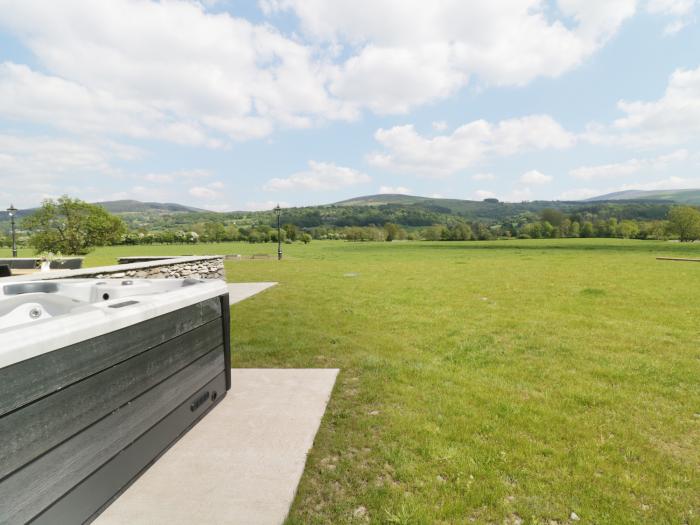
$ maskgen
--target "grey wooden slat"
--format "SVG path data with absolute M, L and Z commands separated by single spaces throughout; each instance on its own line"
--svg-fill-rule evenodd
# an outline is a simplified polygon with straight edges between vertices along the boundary
M 130 444 L 224 370 L 223 346 L 212 351 L 131 402 L 52 450 L 0 482 L 0 515 L 4 524 L 24 523 L 35 517 Z
M 191 331 L 77 383 L 0 418 L 0 480 L 26 463 L 138 396 L 146 390 L 164 380 L 211 350 L 222 345 L 223 335 L 221 320 L 217 319 Z
M 204 324 L 221 316 L 221 306 L 219 298 L 213 298 L 197 304 L 82 342 L 35 357 L 4 368 L 0 368 L 0 416 L 8 412 L 77 381 Z
M 227 364 L 226 371 L 226 388 L 228 391 L 231 387 L 231 368 L 232 364 L 231 355 L 231 326 L 230 311 L 229 294 L 227 293 L 220 296 L 222 316 L 221 321 L 222 319 L 224 342 L 224 347 L 225 359 Z
M 69 525 L 91 521 L 124 491 L 142 473 L 203 416 L 224 398 L 226 393 L 225 375 L 222 371 L 218 376 L 136 440 L 92 474 L 32 521 L 32 525 Z M 218 392 L 216 401 L 209 400 L 207 404 L 194 412 L 190 410 L 190 403 L 204 392 Z

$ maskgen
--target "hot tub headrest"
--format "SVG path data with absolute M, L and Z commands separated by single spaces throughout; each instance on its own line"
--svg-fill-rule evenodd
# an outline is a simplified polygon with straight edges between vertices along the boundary
M 27 283 L 23 283 L 11 284 L 3 286 L 3 293 L 6 295 L 18 295 L 30 293 L 54 293 L 58 292 L 58 284 L 50 282 L 31 282 Z

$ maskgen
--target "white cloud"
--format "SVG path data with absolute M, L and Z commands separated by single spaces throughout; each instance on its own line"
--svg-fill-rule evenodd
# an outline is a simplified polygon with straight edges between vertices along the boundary
M 440 132 L 445 131 L 448 127 L 448 126 L 447 122 L 443 121 L 436 121 L 432 122 L 432 128 L 436 131 Z
M 181 0 L 162 2 L 115 0 L 106 3 L 65 0 L 58 2 L 47 0 L 0 0 L 0 26 L 14 34 L 34 54 L 36 66 L 5 63 L 0 69 L 0 115 L 54 126 L 74 132 L 120 135 L 219 148 L 229 141 L 265 137 L 278 128 L 306 128 L 328 119 L 355 119 L 365 107 L 379 114 L 408 112 L 413 107 L 450 96 L 476 75 L 485 84 L 520 85 L 540 76 L 557 76 L 579 65 L 614 35 L 622 22 L 634 13 L 634 0 L 559 0 L 560 12 L 548 9 L 538 0 L 504 0 L 481 2 L 362 0 L 357 2 L 318 0 L 264 0 L 260 3 L 267 13 L 289 9 L 298 14 L 305 39 L 296 34 L 286 36 L 268 23 L 255 24 L 224 12 L 211 12 L 200 2 Z
M 201 199 L 212 200 L 217 198 L 221 195 L 216 190 L 208 187 L 202 186 L 196 186 L 189 189 L 188 192 L 191 196 Z
M 71 0 L 60 2 L 27 0 L 20 3 L 0 0 L 0 26 L 16 34 L 35 56 L 42 73 L 21 65 L 5 63 L 0 71 L 0 115 L 47 123 L 76 132 L 117 133 L 139 138 L 148 137 L 188 144 L 219 146 L 223 140 L 255 138 L 267 135 L 276 127 L 307 127 L 319 119 L 350 118 L 354 113 L 330 96 L 325 86 L 329 82 L 333 67 L 315 56 L 313 48 L 286 37 L 267 24 L 256 25 L 225 13 L 208 13 L 199 3 L 186 1 L 152 2 L 113 0 L 106 4 Z
M 268 181 L 262 188 L 267 191 L 302 190 L 320 191 L 323 190 L 333 190 L 349 186 L 370 182 L 371 178 L 367 175 L 351 168 L 339 166 L 332 163 L 319 162 L 311 160 L 309 163 L 309 169 L 305 171 L 296 173 L 287 178 L 274 178 Z
M 664 30 L 665 34 L 670 35 L 677 33 L 691 22 L 693 12 L 697 4 L 696 0 L 648 0 L 646 5 L 648 13 L 663 15 L 673 18 L 666 26 Z
M 537 170 L 531 170 L 521 175 L 519 180 L 524 183 L 529 184 L 541 185 L 552 181 L 554 177 L 546 175 L 542 173 Z
M 533 194 L 532 190 L 528 187 L 517 187 L 512 190 L 510 194 L 506 195 L 503 200 L 507 202 L 520 202 L 524 201 L 531 200 Z
M 408 188 L 401 186 L 391 187 L 393 186 L 381 186 L 378 190 L 378 194 L 403 194 L 407 195 L 413 192 Z
M 506 156 L 529 150 L 558 149 L 570 147 L 574 142 L 574 137 L 547 115 L 534 115 L 525 117 L 504 120 L 494 124 L 481 120 L 474 121 L 459 127 L 450 135 L 445 135 L 429 138 L 419 135 L 412 125 L 399 126 L 388 129 L 379 129 L 375 134 L 376 140 L 382 144 L 387 152 L 369 154 L 367 159 L 370 164 L 392 171 L 415 174 L 428 177 L 445 177 L 471 166 L 490 156 Z
M 688 151 L 684 149 L 680 149 L 669 154 L 659 156 L 654 158 L 640 159 L 634 158 L 623 162 L 591 166 L 585 166 L 574 169 L 569 172 L 572 177 L 583 180 L 600 179 L 607 179 L 627 176 L 646 169 L 666 169 L 670 164 L 685 161 L 689 156 Z
M 487 198 L 491 198 L 495 197 L 495 193 L 491 191 L 485 190 L 476 190 L 474 193 L 476 200 L 482 200 Z
M 262 7 L 267 14 L 282 10 L 291 10 L 300 18 L 303 33 L 331 52 L 341 46 L 350 56 L 338 69 L 330 85 L 331 93 L 359 107 L 369 107 L 380 113 L 408 111 L 411 107 L 445 97 L 467 84 L 470 77 L 476 76 L 487 84 L 522 85 L 539 76 L 555 77 L 577 66 L 606 43 L 635 11 L 635 0 L 558 0 L 559 11 L 553 10 L 539 0 L 503 0 L 476 2 L 405 0 L 359 0 L 352 2 L 337 0 L 262 0 Z
M 478 173 L 471 176 L 471 179 L 475 181 L 491 181 L 496 179 L 495 175 L 491 173 Z
M 677 70 L 671 75 L 665 92 L 661 98 L 652 102 L 638 101 L 620 101 L 617 106 L 626 116 L 615 120 L 611 126 L 590 125 L 582 137 L 594 144 L 606 144 L 642 148 L 684 144 L 700 138 L 700 67 L 693 70 Z
M 20 135 L 0 134 L 0 186 L 6 191 L 12 193 L 16 206 L 36 206 L 42 199 L 68 193 L 86 198 L 96 191 L 95 182 L 102 179 L 123 177 L 121 171 L 115 167 L 114 162 L 137 159 L 141 152 L 135 148 L 107 141 L 79 141 L 42 136 L 29 137 Z

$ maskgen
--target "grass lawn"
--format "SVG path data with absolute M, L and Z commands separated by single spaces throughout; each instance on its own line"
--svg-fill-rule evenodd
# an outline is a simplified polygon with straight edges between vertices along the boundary
M 656 255 L 700 256 L 700 245 L 639 241 L 573 240 L 442 243 L 368 243 L 316 242 L 285 247 L 286 260 L 245 260 L 227 263 L 229 281 L 279 281 L 281 285 L 233 307 L 233 364 L 237 367 L 337 367 L 342 370 L 308 461 L 288 524 L 398 523 L 567 523 L 573 511 L 583 523 L 700 523 L 700 264 L 654 260 Z M 90 255 L 86 264 L 108 264 L 119 254 L 192 253 L 275 253 L 276 245 L 229 244 L 216 246 L 103 248 Z

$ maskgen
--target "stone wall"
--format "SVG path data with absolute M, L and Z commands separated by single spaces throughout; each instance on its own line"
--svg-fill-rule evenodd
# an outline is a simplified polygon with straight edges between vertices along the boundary
M 81 269 L 77 270 L 54 270 L 46 272 L 38 272 L 27 275 L 3 278 L 3 281 L 12 280 L 44 280 L 74 278 L 186 278 L 209 279 L 225 279 L 224 256 L 186 256 L 125 264 Z
M 124 277 L 143 278 L 184 278 L 207 279 L 225 279 L 223 257 L 205 258 L 193 257 L 170 259 L 162 259 L 145 263 L 136 263 L 122 264 L 116 267 L 110 267 L 109 272 L 94 273 L 93 278 L 120 278 Z M 182 262 L 175 262 L 181 259 L 192 259 Z M 151 265 L 146 267 L 143 265 Z

